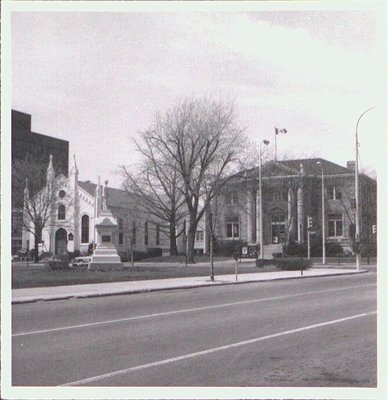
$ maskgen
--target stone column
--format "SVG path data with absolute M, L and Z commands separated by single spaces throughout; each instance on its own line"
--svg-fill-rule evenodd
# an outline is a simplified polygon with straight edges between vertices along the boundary
M 292 188 L 289 188 L 288 191 L 288 226 L 289 238 L 287 239 L 293 239 L 295 234 L 295 219 L 296 209 L 295 202 L 294 193 Z
M 256 205 L 255 209 L 256 225 L 256 244 L 259 240 L 260 234 L 260 204 L 259 193 L 259 189 L 257 189 L 256 194 Z

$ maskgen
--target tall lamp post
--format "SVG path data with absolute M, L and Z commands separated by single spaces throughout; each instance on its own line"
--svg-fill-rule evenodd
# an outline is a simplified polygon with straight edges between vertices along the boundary
M 259 208 L 260 206 L 259 213 L 259 224 L 260 228 L 259 235 L 260 257 L 260 259 L 264 259 L 263 238 L 263 219 L 262 212 L 263 214 L 262 197 L 262 149 L 263 145 L 268 146 L 270 142 L 267 140 L 263 140 L 260 145 L 259 152 Z
M 322 193 L 322 243 L 322 264 L 326 265 L 326 244 L 325 223 L 326 225 L 325 218 L 325 206 L 324 185 L 324 180 L 323 167 L 322 163 L 319 161 L 315 164 L 320 165 L 321 169 L 321 183 L 322 189 L 321 187 Z
M 355 168 L 355 190 L 356 210 L 355 221 L 356 225 L 355 240 L 357 245 L 356 254 L 356 271 L 360 271 L 361 265 L 361 261 L 360 238 L 360 218 L 359 211 L 360 213 L 359 202 L 359 172 L 358 167 L 359 153 L 358 130 L 359 123 L 361 119 L 366 113 L 375 108 L 376 107 L 371 107 L 364 111 L 360 116 L 357 121 L 356 126 L 355 142 L 356 150 L 355 148 L 356 153 Z

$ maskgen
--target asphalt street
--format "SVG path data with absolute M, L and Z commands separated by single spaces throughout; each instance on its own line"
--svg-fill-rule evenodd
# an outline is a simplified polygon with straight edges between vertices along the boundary
M 14 305 L 12 309 L 12 386 L 232 386 L 375 387 L 377 370 L 376 330 L 376 274 L 371 272 L 367 274 L 308 279 L 253 283 L 240 285 L 167 291 L 86 299 L 75 299 Z

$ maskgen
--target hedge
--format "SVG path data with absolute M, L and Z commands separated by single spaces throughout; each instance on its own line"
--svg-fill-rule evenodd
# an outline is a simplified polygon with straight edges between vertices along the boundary
M 140 251 L 134 250 L 133 255 L 134 261 L 139 261 L 147 258 L 160 257 L 162 256 L 162 249 L 160 248 L 151 248 L 147 250 L 149 251 Z M 128 254 L 128 251 L 122 251 L 118 253 L 121 259 L 121 262 L 127 262 L 131 261 L 130 258 L 130 254 Z
M 299 270 L 303 269 L 304 270 L 310 268 L 312 264 L 312 261 L 305 258 L 291 258 L 283 259 L 278 258 L 274 259 L 256 259 L 256 266 L 259 267 L 270 266 L 274 266 L 282 270 Z

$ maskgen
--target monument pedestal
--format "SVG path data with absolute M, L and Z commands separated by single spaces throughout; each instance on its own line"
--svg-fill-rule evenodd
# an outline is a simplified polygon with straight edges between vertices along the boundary
M 103 210 L 98 218 L 97 218 L 95 227 L 97 231 L 97 245 L 92 256 L 89 268 L 91 269 L 110 268 L 122 268 L 123 265 L 114 245 L 115 235 L 118 226 L 116 220 L 109 210 Z

